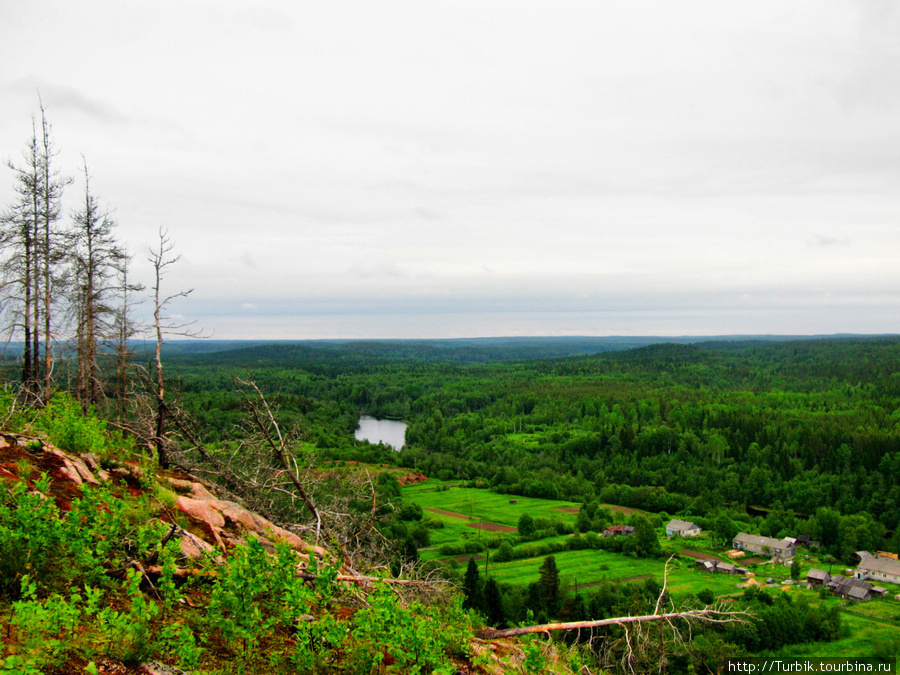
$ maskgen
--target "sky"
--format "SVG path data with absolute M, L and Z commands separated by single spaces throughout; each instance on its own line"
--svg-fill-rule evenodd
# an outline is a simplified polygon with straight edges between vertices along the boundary
M 156 2 L 0 0 L 0 159 L 20 162 L 41 100 L 53 129 L 59 169 L 74 179 L 64 199 L 69 214 L 83 193 L 82 155 L 91 173 L 91 187 L 118 223 L 116 233 L 133 255 L 132 277 L 150 283 L 149 252 L 165 229 L 181 257 L 164 278 L 164 289 L 194 291 L 171 310 L 221 339 L 418 338 L 533 335 L 670 335 L 900 333 L 900 4 L 892 0 L 584 0 L 337 0 Z M 13 172 L 0 166 L 0 206 L 13 201 Z

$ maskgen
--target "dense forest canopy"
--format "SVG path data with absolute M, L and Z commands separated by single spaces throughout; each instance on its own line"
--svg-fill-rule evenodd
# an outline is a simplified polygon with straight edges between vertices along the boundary
M 391 459 L 430 475 L 478 481 L 497 490 L 533 496 L 593 498 L 660 511 L 705 515 L 727 505 L 788 514 L 788 525 L 825 507 L 846 514 L 867 514 L 891 531 L 900 519 L 900 339 L 892 337 L 777 341 L 751 340 L 656 344 L 638 348 L 559 358 L 494 361 L 471 351 L 463 361 L 456 350 L 415 343 L 349 343 L 320 348 L 303 345 L 264 345 L 207 354 L 179 354 L 170 359 L 183 400 L 200 422 L 208 439 L 215 440 L 228 429 L 239 411 L 231 376 L 249 371 L 279 405 L 284 418 L 304 422 L 307 438 L 324 450 L 352 445 L 351 433 L 361 412 L 408 421 L 407 448 Z

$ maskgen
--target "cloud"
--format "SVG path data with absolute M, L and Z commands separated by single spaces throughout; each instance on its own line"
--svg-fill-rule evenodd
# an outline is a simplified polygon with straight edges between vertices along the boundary
M 249 268 L 257 268 L 257 264 L 251 255 L 247 251 L 245 253 L 235 260 L 243 265 Z
M 828 248 L 838 246 L 850 246 L 850 239 L 829 237 L 821 235 L 816 235 L 814 239 L 807 242 L 807 246 L 811 248 Z
M 77 89 L 45 80 L 36 76 L 30 76 L 13 81 L 4 87 L 11 92 L 34 96 L 36 103 L 39 96 L 48 110 L 68 110 L 76 112 L 103 124 L 129 124 L 132 120 L 113 106 L 87 96 Z

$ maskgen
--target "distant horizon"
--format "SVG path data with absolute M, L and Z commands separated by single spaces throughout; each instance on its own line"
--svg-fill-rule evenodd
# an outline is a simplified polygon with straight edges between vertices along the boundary
M 456 337 L 398 337 L 394 336 L 368 337 L 276 338 L 219 337 L 215 336 L 204 338 L 174 337 L 163 341 L 168 344 L 263 343 L 269 344 L 278 343 L 288 344 L 293 343 L 326 342 L 344 343 L 367 342 L 464 342 L 487 341 L 591 341 L 666 340 L 693 341 L 762 340 L 766 341 L 793 340 L 880 338 L 900 338 L 900 333 L 857 333 L 842 332 L 834 333 L 787 334 L 777 333 L 676 334 L 671 335 L 659 334 L 573 335 L 475 335 Z M 133 337 L 128 343 L 155 343 L 155 338 Z M 5 343 L 6 348 L 16 348 L 23 344 L 22 340 L 10 340 Z

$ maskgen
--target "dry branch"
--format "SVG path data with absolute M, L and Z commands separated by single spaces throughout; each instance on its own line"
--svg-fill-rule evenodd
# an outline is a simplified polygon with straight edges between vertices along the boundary
M 685 620 L 698 620 L 710 623 L 724 623 L 745 621 L 750 615 L 744 612 L 725 611 L 707 608 L 702 610 L 692 610 L 662 614 L 610 618 L 599 620 L 553 623 L 499 630 L 495 629 L 488 629 L 476 632 L 476 636 L 483 639 L 492 639 L 512 637 L 535 633 L 540 633 L 561 630 L 568 630 L 599 627 L 613 625 L 623 625 L 656 621 L 667 621 L 676 619 Z
M 316 543 L 320 541 L 322 525 L 322 517 L 317 507 L 303 485 L 296 462 L 289 456 L 284 437 L 272 411 L 266 399 L 255 382 L 240 379 L 236 379 L 239 391 L 247 405 L 248 411 L 262 438 L 271 448 L 275 456 L 291 480 L 301 500 L 316 520 Z M 256 395 L 256 400 L 251 399 L 245 388 L 251 389 Z

